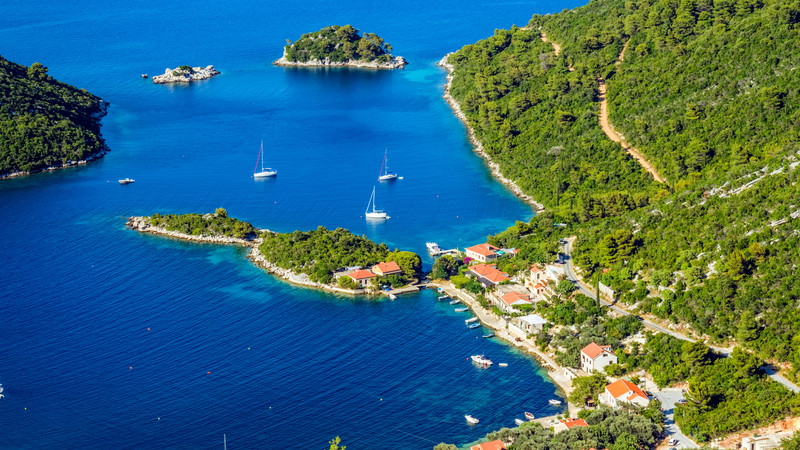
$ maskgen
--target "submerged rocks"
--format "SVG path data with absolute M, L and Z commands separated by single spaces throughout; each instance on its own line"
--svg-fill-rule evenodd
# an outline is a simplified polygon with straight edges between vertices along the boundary
M 215 69 L 213 65 L 209 65 L 204 68 L 200 67 L 181 66 L 174 69 L 167 68 L 164 74 L 152 77 L 153 82 L 157 84 L 176 83 L 186 83 L 208 79 L 221 73 Z

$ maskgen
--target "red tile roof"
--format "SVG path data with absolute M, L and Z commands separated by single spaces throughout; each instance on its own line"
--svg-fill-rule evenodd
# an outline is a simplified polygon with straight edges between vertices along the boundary
M 498 270 L 495 265 L 478 264 L 470 267 L 470 271 L 476 274 L 485 278 L 490 281 L 497 283 L 502 281 L 509 280 L 506 274 Z
M 493 441 L 484 443 L 470 447 L 470 450 L 506 450 L 506 448 L 502 441 L 497 440 Z
M 376 277 L 376 275 L 372 272 L 368 270 L 357 269 L 347 274 L 349 276 L 355 280 L 369 279 L 370 278 Z
M 569 429 L 573 427 L 588 427 L 588 425 L 585 421 L 584 419 L 566 419 L 559 422 L 563 424 Z
M 396 262 L 391 261 L 389 262 L 380 262 L 373 267 L 373 269 L 385 274 L 390 273 L 397 272 L 402 270 Z
M 629 402 L 638 397 L 648 400 L 648 398 L 638 386 L 624 379 L 621 379 L 606 386 L 606 389 L 613 398 L 616 399 L 625 396 L 625 401 Z
M 593 360 L 600 355 L 605 351 L 611 352 L 611 346 L 600 346 L 594 342 L 592 342 L 580 351 Z
M 485 256 L 494 256 L 496 255 L 495 251 L 500 249 L 487 243 L 482 243 L 484 244 L 480 244 L 464 249 Z
M 516 292 L 509 292 L 501 296 L 502 301 L 506 303 L 506 304 L 510 306 L 517 302 L 521 300 L 529 303 L 530 299 L 528 295 Z
M 530 272 L 535 273 L 539 272 L 543 272 L 543 269 L 537 264 L 536 264 L 531 267 Z

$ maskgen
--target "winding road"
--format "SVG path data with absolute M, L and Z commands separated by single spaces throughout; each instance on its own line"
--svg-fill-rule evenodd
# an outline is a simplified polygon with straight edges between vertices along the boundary
M 571 257 L 572 246 L 577 236 L 572 237 L 561 240 L 563 255 L 565 273 L 568 279 L 575 284 L 579 292 L 592 298 L 596 297 L 595 291 L 588 286 L 575 274 L 574 267 Z M 654 323 L 642 317 L 629 312 L 601 298 L 600 302 L 621 315 L 631 315 L 636 317 L 642 322 L 644 326 L 653 330 L 670 335 L 678 339 L 691 342 L 697 342 L 697 340 L 677 332 L 668 329 Z M 770 378 L 779 383 L 794 393 L 800 393 L 800 387 L 790 381 L 776 372 L 769 366 L 765 365 L 761 367 Z M 713 346 L 706 343 L 707 346 L 726 357 L 730 356 L 733 348 L 721 347 Z

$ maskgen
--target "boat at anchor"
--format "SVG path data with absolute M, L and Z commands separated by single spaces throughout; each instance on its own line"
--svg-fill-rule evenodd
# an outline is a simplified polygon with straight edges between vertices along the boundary
M 471 358 L 474 363 L 487 367 L 492 365 L 494 363 L 489 359 L 487 358 L 483 355 L 472 355 Z

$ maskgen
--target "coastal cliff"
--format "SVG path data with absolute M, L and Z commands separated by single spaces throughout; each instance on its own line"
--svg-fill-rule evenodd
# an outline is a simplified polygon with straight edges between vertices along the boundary
M 213 65 L 209 65 L 204 68 L 200 67 L 181 66 L 174 69 L 167 68 L 163 75 L 154 76 L 152 79 L 154 83 L 158 84 L 177 83 L 188 83 L 208 79 L 221 73 L 215 69 Z

